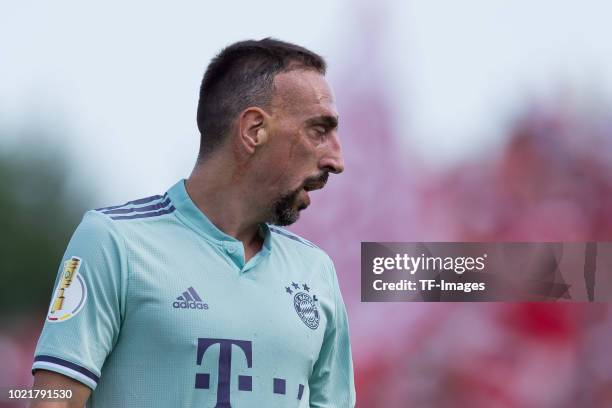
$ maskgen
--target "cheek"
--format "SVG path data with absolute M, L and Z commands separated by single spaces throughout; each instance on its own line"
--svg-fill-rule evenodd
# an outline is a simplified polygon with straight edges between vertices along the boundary
M 283 174 L 282 173 L 282 177 L 279 181 L 277 186 L 280 194 L 286 194 L 294 192 L 296 189 L 301 187 L 302 181 L 295 173 L 287 172 Z
M 309 139 L 299 132 L 287 132 L 283 134 L 279 133 L 275 134 L 275 142 L 271 145 L 265 160 L 269 170 L 266 184 L 281 194 L 292 192 L 301 186 L 305 178 L 312 175 L 317 170 L 316 154 L 316 150 L 312 145 Z
M 281 146 L 273 152 L 274 156 L 270 158 L 270 163 L 276 175 L 287 182 L 284 184 L 290 185 L 294 182 L 305 176 L 308 170 L 309 162 L 312 154 L 300 139 L 296 137 L 292 140 L 288 140 Z
M 300 136 L 292 146 L 289 162 L 294 172 L 302 177 L 306 177 L 312 175 L 315 170 L 316 172 L 318 152 L 311 139 L 306 136 Z
M 269 156 L 264 164 L 265 170 L 260 173 L 259 182 L 262 190 L 267 194 L 275 197 L 279 195 L 284 195 L 296 189 L 300 185 L 299 174 L 296 173 L 294 164 L 292 160 L 288 160 L 287 155 L 281 155 Z

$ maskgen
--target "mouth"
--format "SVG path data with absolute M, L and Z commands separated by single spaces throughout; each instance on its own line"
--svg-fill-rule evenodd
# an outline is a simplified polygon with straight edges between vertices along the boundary
M 320 182 L 316 183 L 312 183 L 304 185 L 303 189 L 307 192 L 308 192 L 321 189 L 327 184 L 324 182 Z
M 303 189 L 307 192 L 321 189 L 325 186 L 328 179 L 328 173 L 323 173 L 322 175 L 318 177 L 312 178 L 306 180 L 303 186 Z

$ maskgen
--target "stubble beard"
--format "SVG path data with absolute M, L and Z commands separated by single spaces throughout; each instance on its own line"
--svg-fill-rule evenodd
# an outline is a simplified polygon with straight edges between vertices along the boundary
M 289 193 L 283 195 L 276 200 L 272 206 L 272 215 L 269 221 L 270 224 L 281 226 L 285 226 L 293 224 L 299 219 L 300 211 L 307 207 L 303 204 L 297 205 L 298 196 L 302 190 L 302 187 Z
M 301 187 L 288 193 L 281 195 L 273 204 L 271 208 L 271 216 L 268 222 L 273 225 L 284 226 L 290 225 L 296 222 L 299 218 L 301 209 L 302 210 L 308 207 L 305 203 L 298 203 L 298 196 L 305 186 L 316 184 L 321 184 L 325 185 L 328 179 L 329 173 L 325 172 L 318 176 L 309 178 L 308 178 Z

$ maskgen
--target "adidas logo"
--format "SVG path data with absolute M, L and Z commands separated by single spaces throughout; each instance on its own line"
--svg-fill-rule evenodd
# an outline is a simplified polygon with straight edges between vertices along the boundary
M 177 309 L 200 309 L 207 310 L 209 307 L 207 303 L 204 303 L 198 294 L 193 287 L 190 287 L 175 299 L 177 300 L 172 303 L 173 307 Z

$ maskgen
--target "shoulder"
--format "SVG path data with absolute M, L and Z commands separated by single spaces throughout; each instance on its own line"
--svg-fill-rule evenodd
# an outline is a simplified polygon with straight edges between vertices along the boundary
M 123 241 L 123 237 L 119 230 L 109 218 L 94 210 L 89 210 L 84 214 L 82 219 L 76 228 L 69 242 L 69 249 L 80 254 L 88 254 L 90 255 L 105 251 L 111 248 L 116 249 L 118 253 L 124 246 Z
M 142 224 L 135 221 L 147 221 L 157 219 L 163 215 L 172 213 L 175 209 L 167 195 L 155 195 L 130 201 L 124 204 L 105 207 L 90 210 L 85 213 L 73 236 L 73 240 L 82 243 L 96 243 L 100 245 L 112 245 L 117 247 L 121 247 L 125 246 L 125 237 L 128 230 L 132 231 L 137 228 Z M 128 224 L 134 226 L 128 228 Z
M 275 225 L 267 225 L 274 240 L 283 246 L 283 247 L 290 248 L 303 255 L 317 259 L 328 265 L 332 265 L 333 269 L 333 263 L 326 252 L 310 241 L 304 238 L 299 235 L 282 228 Z

